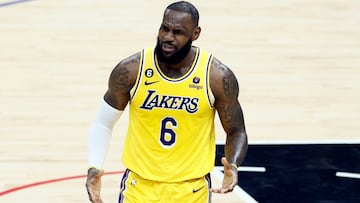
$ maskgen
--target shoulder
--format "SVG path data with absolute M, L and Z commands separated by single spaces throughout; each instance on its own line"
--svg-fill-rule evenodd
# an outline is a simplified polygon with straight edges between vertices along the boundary
M 113 83 L 125 83 L 130 86 L 132 86 L 135 82 L 137 75 L 141 58 L 141 52 L 138 52 L 120 61 L 114 68 L 111 73 L 110 77 L 109 86 Z
M 140 59 L 140 52 L 126 58 L 118 63 L 112 71 L 108 83 L 108 89 L 104 96 L 105 101 L 116 109 L 123 110 L 126 106 L 129 99 L 129 94 L 131 89 L 135 83 L 139 67 Z
M 231 76 L 235 77 L 235 76 L 231 69 L 223 63 L 218 59 L 215 57 L 214 56 L 211 65 L 211 71 L 214 77 L 217 78 L 221 78 Z
M 229 98 L 232 97 L 236 97 L 237 99 L 239 89 L 237 80 L 235 75 L 232 70 L 218 59 L 214 57 L 211 64 L 210 71 L 210 86 L 213 93 L 216 99 L 222 98 L 225 97 Z

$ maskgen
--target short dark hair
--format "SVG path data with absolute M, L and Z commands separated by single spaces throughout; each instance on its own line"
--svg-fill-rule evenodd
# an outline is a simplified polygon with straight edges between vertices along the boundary
M 187 13 L 191 15 L 192 17 L 193 23 L 194 21 L 195 26 L 198 26 L 199 22 L 199 13 L 196 7 L 192 4 L 186 1 L 177 1 L 179 2 L 175 2 L 169 5 L 166 9 Z

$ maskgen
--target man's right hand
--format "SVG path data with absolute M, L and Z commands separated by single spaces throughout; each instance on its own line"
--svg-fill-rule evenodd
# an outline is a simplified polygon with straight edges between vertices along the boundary
M 103 172 L 105 171 L 94 168 L 89 168 L 87 176 L 86 184 L 86 188 L 89 196 L 89 200 L 93 203 L 103 203 L 103 202 L 100 196 L 101 186 L 101 176 L 105 173 Z

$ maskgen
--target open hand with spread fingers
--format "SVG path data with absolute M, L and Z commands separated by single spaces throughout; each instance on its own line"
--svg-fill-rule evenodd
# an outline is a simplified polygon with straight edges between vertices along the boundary
M 211 192 L 218 193 L 225 193 L 232 192 L 235 186 L 237 185 L 238 181 L 238 177 L 237 166 L 235 169 L 235 166 L 229 163 L 225 157 L 222 157 L 221 161 L 224 166 L 224 176 L 221 188 L 213 188 L 212 187 Z

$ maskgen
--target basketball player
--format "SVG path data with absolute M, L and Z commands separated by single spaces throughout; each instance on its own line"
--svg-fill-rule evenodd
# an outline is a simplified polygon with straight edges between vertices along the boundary
M 242 110 L 238 100 L 239 87 L 235 76 L 231 70 L 208 52 L 197 47 L 192 46 L 192 42 L 199 38 L 201 29 L 198 24 L 199 16 L 197 9 L 190 3 L 182 1 L 169 5 L 165 10 L 158 35 L 156 48 L 147 48 L 121 61 L 113 70 L 109 79 L 109 86 L 93 123 L 90 129 L 88 141 L 89 168 L 86 185 L 90 201 L 96 203 L 102 202 L 100 195 L 102 170 L 113 126 L 129 102 L 129 124 L 124 146 L 122 161 L 127 168 L 123 176 L 120 187 L 119 202 L 130 203 L 177 203 L 181 202 L 192 203 L 203 203 L 211 201 L 211 192 L 222 193 L 231 192 L 238 182 L 237 168 L 242 162 L 247 152 L 247 135 L 245 129 Z M 215 151 L 214 116 L 217 111 L 226 134 L 225 157 L 221 158 L 224 166 L 224 179 L 220 188 L 211 188 L 210 173 L 214 168 Z

